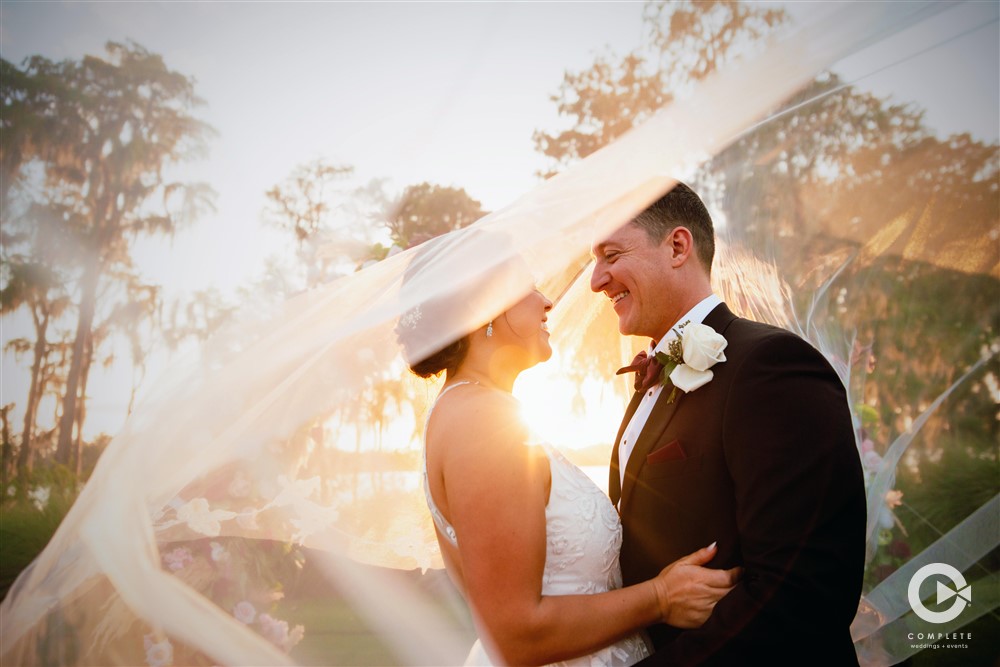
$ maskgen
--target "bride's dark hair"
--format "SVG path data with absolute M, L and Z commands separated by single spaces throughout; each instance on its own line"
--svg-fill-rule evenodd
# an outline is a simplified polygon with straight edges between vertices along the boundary
M 441 349 L 437 352 L 415 363 L 409 365 L 411 372 L 423 378 L 428 378 L 438 375 L 443 371 L 448 375 L 453 375 L 464 360 L 469 347 L 469 335 L 466 335 Z
M 509 290 L 518 285 L 517 278 L 524 273 L 523 262 L 511 261 L 512 245 L 506 237 L 476 229 L 466 229 L 421 244 L 403 274 L 401 291 L 417 288 L 422 276 L 434 265 L 460 259 L 452 250 L 459 239 L 466 246 L 473 245 L 490 248 L 500 260 L 497 266 L 445 295 L 426 298 L 401 316 L 394 330 L 410 371 L 424 379 L 438 375 L 443 371 L 450 375 L 455 373 L 468 354 L 470 334 L 491 319 L 484 309 L 488 303 L 497 301 L 497 295 L 509 296 Z M 456 334 L 442 346 L 435 346 L 434 342 L 450 331 Z

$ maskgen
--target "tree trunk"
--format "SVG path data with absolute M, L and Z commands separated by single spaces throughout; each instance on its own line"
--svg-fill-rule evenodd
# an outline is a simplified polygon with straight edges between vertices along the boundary
M 86 416 L 86 393 L 89 376 L 89 371 L 92 365 L 94 348 L 93 335 L 89 335 L 85 348 L 86 352 L 82 368 L 79 395 L 79 403 L 77 407 L 76 430 L 76 435 L 74 451 L 74 464 L 70 467 L 74 467 L 78 478 L 82 472 L 82 454 L 83 444 L 82 431 Z
M 65 465 L 70 465 L 73 449 L 73 427 L 76 422 L 77 402 L 84 362 L 86 342 L 91 333 L 95 313 L 98 281 L 101 273 L 100 267 L 96 263 L 87 269 L 82 280 L 80 314 L 72 351 L 72 357 L 67 379 L 59 427 L 56 462 Z
M 36 336 L 28 399 L 25 412 L 21 443 L 21 448 L 18 454 L 17 462 L 18 476 L 25 480 L 33 467 L 34 452 L 33 433 L 42 392 L 41 370 L 44 360 L 48 353 L 46 336 L 49 323 L 49 313 L 46 311 L 41 319 L 33 312 L 35 322 Z
M 5 498 L 8 482 L 10 477 L 12 460 L 13 459 L 12 446 L 9 429 L 8 413 L 11 405 L 7 405 L 0 408 L 0 421 L 2 421 L 2 427 L 0 427 L 0 437 L 2 437 L 2 446 L 0 446 L 0 492 Z

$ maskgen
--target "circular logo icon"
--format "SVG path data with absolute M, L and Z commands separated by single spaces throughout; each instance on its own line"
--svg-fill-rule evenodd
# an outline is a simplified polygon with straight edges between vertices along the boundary
M 920 568 L 911 579 L 908 586 L 908 600 L 913 611 L 922 619 L 928 622 L 940 624 L 949 622 L 958 617 L 964 609 L 966 605 L 971 603 L 971 587 L 966 582 L 961 572 L 951 565 L 940 563 L 931 563 Z M 933 611 L 924 606 L 920 594 L 920 588 L 924 581 L 933 575 L 940 575 L 949 579 L 953 587 L 949 587 L 941 581 L 937 581 L 936 596 L 936 603 L 939 605 L 954 597 L 954 603 L 945 611 Z

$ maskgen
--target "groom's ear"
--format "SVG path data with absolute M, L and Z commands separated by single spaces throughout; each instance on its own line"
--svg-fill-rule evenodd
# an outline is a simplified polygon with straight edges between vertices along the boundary
M 663 243 L 667 248 L 670 253 L 670 260 L 672 268 L 678 268 L 686 263 L 690 257 L 694 254 L 694 244 L 692 232 L 687 228 L 679 225 L 669 232 L 664 239 Z

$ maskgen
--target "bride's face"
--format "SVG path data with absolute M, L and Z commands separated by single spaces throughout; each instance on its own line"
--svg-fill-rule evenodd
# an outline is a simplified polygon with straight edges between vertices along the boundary
M 549 332 L 547 328 L 547 314 L 552 307 L 553 303 L 539 291 L 535 289 L 507 311 L 502 319 L 508 326 L 510 330 L 510 341 L 524 348 L 532 365 L 545 361 L 551 357 L 552 351 L 549 341 Z

